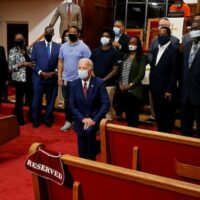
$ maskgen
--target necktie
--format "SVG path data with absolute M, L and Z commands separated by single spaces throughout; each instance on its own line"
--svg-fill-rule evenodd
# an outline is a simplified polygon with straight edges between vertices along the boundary
M 86 99 L 87 96 L 87 82 L 84 82 L 83 88 L 83 92 Z
M 190 54 L 188 64 L 189 62 L 189 68 L 190 68 L 196 54 L 198 50 L 198 43 L 193 43 Z
M 50 58 L 50 44 L 48 42 L 46 49 L 47 47 L 47 53 L 49 60 Z
M 69 18 L 71 14 L 70 5 L 70 4 L 68 4 L 68 12 L 67 10 L 68 14 L 68 16 Z

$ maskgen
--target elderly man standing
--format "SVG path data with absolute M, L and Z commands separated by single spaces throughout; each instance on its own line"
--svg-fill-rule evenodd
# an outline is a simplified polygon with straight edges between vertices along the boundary
M 79 79 L 73 81 L 70 86 L 70 108 L 73 115 L 74 123 L 74 128 L 77 133 L 78 137 L 78 151 L 80 157 L 89 159 L 94 160 L 96 159 L 96 148 L 97 150 L 96 134 L 101 120 L 105 115 L 109 109 L 110 103 L 107 91 L 106 90 L 104 82 L 102 79 L 92 76 L 93 72 L 93 64 L 91 60 L 86 58 L 84 58 L 79 61 L 78 72 Z
M 65 29 L 67 29 L 71 26 L 77 26 L 81 31 L 82 27 L 82 14 L 80 6 L 79 7 L 76 3 L 75 5 L 72 0 L 66 0 L 66 2 L 65 3 L 61 3 L 56 10 L 56 11 L 52 18 L 49 26 L 51 26 L 53 27 L 59 17 L 60 17 L 61 20 L 60 25 L 60 36 L 62 39 L 62 35 Z

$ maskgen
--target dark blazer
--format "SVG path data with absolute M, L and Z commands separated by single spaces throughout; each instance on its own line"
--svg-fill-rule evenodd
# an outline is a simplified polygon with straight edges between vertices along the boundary
M 33 82 L 41 82 L 43 78 L 41 78 L 38 74 L 39 71 L 41 70 L 45 72 L 52 72 L 56 70 L 57 68 L 59 51 L 60 47 L 60 45 L 54 42 L 52 42 L 51 56 L 50 59 L 48 57 L 45 41 L 39 41 L 41 42 L 37 42 L 33 47 L 31 58 L 35 65 L 33 68 Z
M 189 41 L 186 45 L 183 50 L 183 56 L 184 60 L 183 69 L 183 74 L 182 97 L 181 99 L 184 104 L 186 102 L 188 97 L 189 97 L 190 101 L 193 105 L 200 105 L 200 47 L 198 50 L 192 63 L 190 69 L 188 62 L 191 49 L 192 45 L 192 41 Z
M 129 35 L 123 33 L 120 37 L 118 41 L 118 42 L 121 46 L 121 49 L 119 51 L 121 54 L 121 56 L 125 56 L 123 55 L 126 54 L 128 51 L 128 44 L 130 37 L 131 36 L 127 36 Z
M 3 84 L 8 80 L 9 76 L 8 64 L 6 58 L 5 51 L 3 46 L 0 46 L 0 84 Z
M 179 60 L 179 50 L 177 47 L 170 43 L 169 45 L 162 55 L 157 65 L 155 65 L 158 52 L 158 46 L 153 52 L 153 58 L 151 63 L 150 76 L 150 88 L 152 92 L 158 96 L 163 96 L 166 92 L 173 93 L 174 93 L 176 89 L 177 73 L 177 69 L 178 65 L 177 64 Z
M 71 111 L 73 115 L 74 121 L 74 127 L 75 131 L 79 134 L 82 134 L 83 130 L 83 125 L 82 120 L 87 117 L 93 119 L 96 123 L 98 125 L 109 109 L 110 103 L 108 95 L 106 90 L 105 85 L 102 79 L 95 77 L 91 77 L 89 85 L 87 92 L 87 96 L 86 100 L 83 91 L 82 83 L 81 79 L 77 79 L 72 82 L 70 86 L 70 90 L 69 105 Z
M 158 38 L 156 37 L 150 45 L 149 49 L 148 54 L 147 53 L 149 63 L 151 63 L 153 58 L 153 51 L 157 48 L 159 44 L 158 42 Z M 171 35 L 170 38 L 171 44 L 176 46 L 178 49 L 180 45 L 180 40 L 176 37 Z

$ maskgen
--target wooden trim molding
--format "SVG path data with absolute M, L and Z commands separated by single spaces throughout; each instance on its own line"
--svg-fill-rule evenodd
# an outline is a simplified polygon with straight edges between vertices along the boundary
M 73 200 L 81 200 L 80 185 L 81 187 L 80 182 L 76 181 L 75 181 L 73 185 Z
M 134 146 L 133 149 L 133 153 L 132 166 L 133 171 L 134 170 L 138 170 L 138 161 L 139 157 L 138 152 L 139 154 L 139 148 L 136 146 Z
M 192 165 L 179 162 L 176 159 L 175 162 L 175 169 L 176 173 L 180 176 L 185 177 L 196 180 L 200 180 L 200 167 Z
M 107 154 L 108 156 L 107 152 L 107 148 L 108 150 L 107 146 L 107 142 L 106 139 L 107 141 L 106 134 L 106 125 L 108 121 L 107 119 L 102 119 L 100 125 L 100 131 L 101 147 L 101 161 L 105 163 L 109 162 L 108 161 Z

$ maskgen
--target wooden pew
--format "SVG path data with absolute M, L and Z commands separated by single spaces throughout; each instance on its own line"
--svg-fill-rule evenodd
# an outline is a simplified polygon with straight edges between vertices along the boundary
M 196 184 L 193 184 L 172 179 L 149 174 L 103 163 L 92 161 L 68 155 L 64 155 L 61 157 L 64 167 L 66 176 L 64 185 L 61 186 L 51 181 L 33 174 L 33 181 L 35 196 L 35 200 L 59 200 L 63 199 L 74 200 L 143 200 L 149 199 L 161 200 L 196 200 L 200 198 L 200 186 Z M 38 149 L 41 144 L 35 143 L 30 147 L 30 154 L 34 153 Z
M 19 136 L 20 132 L 19 126 L 17 120 L 16 116 L 12 115 L 11 116 L 7 116 L 3 117 L 0 118 L 0 146 Z
M 106 123 L 106 120 L 102 120 L 100 125 L 101 147 L 101 153 L 103 162 L 123 167 L 130 168 L 141 171 L 158 175 L 186 181 L 200 184 L 200 140 L 195 138 L 186 137 L 172 134 L 169 134 L 141 129 L 128 127 L 114 124 Z

